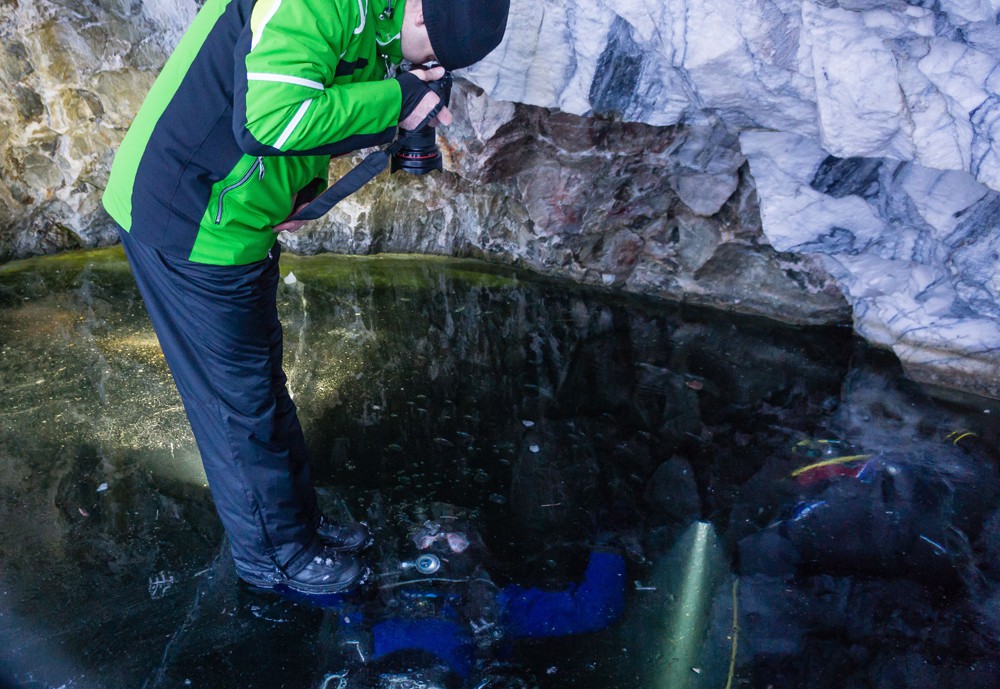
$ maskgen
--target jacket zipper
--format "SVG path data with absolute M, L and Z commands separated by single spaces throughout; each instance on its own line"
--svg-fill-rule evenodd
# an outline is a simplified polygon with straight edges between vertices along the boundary
M 221 224 L 225 197 L 228 193 L 239 188 L 248 182 L 256 171 L 259 180 L 263 180 L 265 173 L 264 161 L 262 157 L 258 157 L 254 163 L 247 171 L 241 179 L 234 183 L 222 189 L 219 195 L 215 220 L 215 224 Z

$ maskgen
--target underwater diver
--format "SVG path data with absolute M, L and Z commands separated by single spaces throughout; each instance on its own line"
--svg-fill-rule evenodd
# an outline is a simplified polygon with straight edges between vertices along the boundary
M 162 70 L 116 154 L 102 203 L 115 222 L 130 266 L 191 424 L 216 508 L 227 535 L 239 578 L 263 589 L 285 587 L 307 595 L 325 595 L 355 587 L 369 570 L 356 553 L 369 541 L 367 527 L 357 523 L 333 524 L 318 512 L 303 433 L 282 366 L 282 331 L 276 303 L 279 269 L 278 231 L 296 231 L 303 223 L 292 215 L 323 194 L 331 156 L 393 142 L 400 130 L 415 133 L 452 121 L 440 94 L 430 84 L 483 58 L 499 45 L 506 28 L 508 0 L 207 0 Z M 415 67 L 395 73 L 405 60 Z
M 741 573 L 786 576 L 816 573 L 908 578 L 935 585 L 972 584 L 976 575 L 971 543 L 979 532 L 996 489 L 996 476 L 991 463 L 978 456 L 973 434 L 956 433 L 949 436 L 932 457 L 917 459 L 887 452 L 874 454 L 853 452 L 837 441 L 802 441 L 793 453 L 811 460 L 791 473 L 796 497 L 785 505 L 765 529 L 741 539 L 738 546 Z
M 320 689 L 387 689 L 394 687 L 456 689 L 463 687 L 514 689 L 533 685 L 529 675 L 510 661 L 513 643 L 519 639 L 557 637 L 594 632 L 607 628 L 622 616 L 625 603 L 626 566 L 623 556 L 612 548 L 573 547 L 586 563 L 576 579 L 546 586 L 494 583 L 486 567 L 488 557 L 484 543 L 466 518 L 450 510 L 411 525 L 401 557 L 383 549 L 382 569 L 368 599 L 330 601 L 342 623 L 338 637 L 346 639 L 324 663 L 330 670 L 321 682 Z
M 867 687 L 959 686 L 980 689 L 995 688 L 1000 646 L 996 613 L 997 585 L 990 577 L 994 559 L 984 547 L 999 522 L 997 449 L 966 431 L 949 433 L 945 428 L 932 443 L 915 436 L 889 446 L 896 437 L 859 433 L 867 442 L 854 449 L 849 442 L 807 440 L 775 458 L 746 487 L 730 523 L 744 535 L 733 534 L 738 557 L 741 678 L 752 686 Z M 716 628 L 716 639 L 725 639 L 725 621 Z

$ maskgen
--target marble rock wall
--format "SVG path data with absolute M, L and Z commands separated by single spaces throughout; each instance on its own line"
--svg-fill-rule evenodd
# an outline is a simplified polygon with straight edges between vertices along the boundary
M 832 156 L 899 159 L 933 168 L 964 171 L 989 188 L 1000 189 L 1000 95 L 999 0 L 920 0 L 908 3 L 898 0 L 719 0 L 709 3 L 686 0 L 580 0 L 556 4 L 513 0 L 509 34 L 501 48 L 466 74 L 496 99 L 541 105 L 583 115 L 604 113 L 657 125 L 701 123 L 719 118 L 734 131 L 763 129 L 787 132 L 815 140 Z
M 860 335 L 894 350 L 915 377 L 1000 397 L 1000 316 L 996 308 L 1000 173 L 1000 28 L 1000 0 L 717 0 L 562 0 L 554 4 L 513 0 L 508 34 L 499 51 L 461 75 L 453 103 L 457 121 L 441 138 L 449 173 L 431 178 L 382 177 L 302 233 L 282 239 L 293 251 L 397 251 L 478 256 L 599 285 L 804 323 L 853 322 Z M 115 242 L 115 230 L 98 203 L 113 152 L 163 61 L 200 4 L 199 0 L 0 0 L 0 259 Z M 346 171 L 351 160 L 334 162 L 333 175 Z
M 761 239 L 759 201 L 736 135 L 719 122 L 667 127 L 595 118 L 491 98 L 460 80 L 454 99 L 456 125 L 441 133 L 449 174 L 419 179 L 383 176 L 337 208 L 329 218 L 283 240 L 292 251 L 369 253 L 383 251 L 473 255 L 602 286 L 768 316 L 795 323 L 848 322 L 847 304 L 825 269 L 814 259 L 776 252 Z M 41 0 L 31 3 L 0 0 L 7 12 L 0 16 L 0 120 L 7 125 L 0 137 L 0 259 L 115 242 L 116 232 L 99 203 L 113 153 L 163 61 L 201 3 L 194 0 L 79 0 Z M 352 161 L 335 161 L 331 176 L 345 173 Z
M 606 0 L 547 3 L 512 0 L 511 31 L 499 51 L 464 75 L 494 98 L 651 124 L 721 127 L 738 136 L 760 199 L 764 238 L 778 252 L 815 258 L 829 271 L 852 306 L 856 330 L 864 337 L 896 352 L 913 377 L 1000 396 L 1000 312 L 998 308 L 1000 181 L 1000 0 L 719 0 L 710 4 L 685 0 Z

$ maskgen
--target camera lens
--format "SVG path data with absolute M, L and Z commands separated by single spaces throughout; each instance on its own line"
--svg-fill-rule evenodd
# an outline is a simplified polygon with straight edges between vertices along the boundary
M 404 141 L 403 147 L 391 157 L 390 173 L 402 170 L 412 174 L 420 175 L 443 170 L 443 160 L 436 142 L 436 129 L 428 125 L 411 132 L 400 128 L 398 132 L 398 138 Z M 428 88 L 438 95 L 446 107 L 449 103 L 453 76 L 447 71 L 441 79 L 427 84 Z
M 391 162 L 391 173 L 400 170 L 419 175 L 428 173 L 436 170 L 440 172 L 443 168 L 442 157 L 436 143 L 436 130 L 432 127 L 428 126 L 410 133 L 402 129 L 399 136 L 407 136 L 406 145 L 393 156 Z

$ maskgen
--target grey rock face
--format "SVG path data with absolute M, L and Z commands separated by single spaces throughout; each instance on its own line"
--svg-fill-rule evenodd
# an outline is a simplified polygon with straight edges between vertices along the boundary
M 87 0 L 78 3 L 61 0 L 15 1 L 2 2 L 3 17 L 0 21 L 0 119 L 4 126 L 0 128 L 0 259 L 113 243 L 118 238 L 114 227 L 99 205 L 113 153 L 170 49 L 198 8 L 194 0 L 160 0 L 154 3 L 135 3 L 124 0 Z
M 846 304 L 818 263 L 762 246 L 757 199 L 735 137 L 723 127 L 668 128 L 618 123 L 495 102 L 474 88 L 459 88 L 452 99 L 456 122 L 448 131 L 444 149 L 450 173 L 437 177 L 384 176 L 335 208 L 328 219 L 283 239 L 295 252 L 417 252 L 481 257 L 525 267 L 548 275 L 572 277 L 578 281 L 767 316 L 794 323 L 831 323 L 847 318 Z M 339 162 L 338 173 L 345 173 L 351 163 Z

